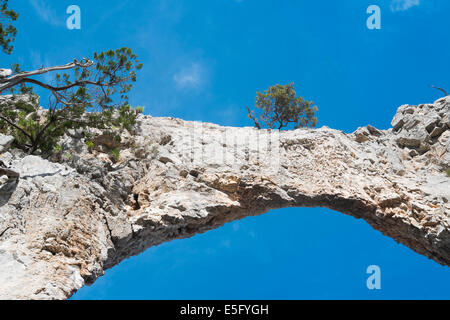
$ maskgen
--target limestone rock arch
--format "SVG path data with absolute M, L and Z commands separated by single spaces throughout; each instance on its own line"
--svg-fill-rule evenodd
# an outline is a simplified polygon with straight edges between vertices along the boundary
M 90 154 L 73 131 L 62 140 L 63 147 L 75 153 L 71 161 L 56 163 L 33 156 L 25 156 L 15 150 L 3 151 L 1 158 L 22 175 L 19 180 L 0 177 L 0 299 L 66 299 L 85 284 L 94 282 L 104 271 L 130 256 L 139 254 L 149 247 L 171 240 L 185 238 L 219 227 L 230 221 L 284 207 L 326 207 L 364 220 L 384 234 L 443 265 L 450 266 L 450 178 L 446 172 L 450 167 L 450 96 L 429 104 L 414 106 L 401 106 L 394 118 L 391 129 L 382 131 L 370 126 L 364 127 L 351 134 L 327 128 L 286 131 L 281 132 L 251 128 L 235 128 L 168 118 L 155 118 L 141 115 L 135 131 L 123 137 L 120 162 L 114 163 L 107 156 L 110 141 L 107 136 L 99 138 L 96 152 Z

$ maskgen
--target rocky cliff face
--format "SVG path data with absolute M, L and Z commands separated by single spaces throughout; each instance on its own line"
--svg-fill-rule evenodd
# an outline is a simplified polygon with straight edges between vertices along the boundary
M 4 136 L 0 138 L 0 160 L 21 174 L 19 178 L 4 175 L 0 177 L 0 299 L 66 299 L 86 283 L 92 283 L 108 269 L 127 257 L 138 254 L 148 248 L 170 240 L 184 238 L 219 227 L 228 222 L 282 207 L 325 207 L 363 219 L 384 234 L 443 265 L 450 265 L 450 178 L 446 172 L 450 167 L 450 96 L 430 104 L 400 107 L 392 123 L 393 129 L 382 131 L 368 125 L 350 134 L 327 128 L 290 130 L 284 132 L 226 127 L 205 123 L 188 122 L 177 119 L 140 116 L 136 131 L 123 137 L 121 145 L 106 135 L 96 139 L 96 150 L 88 150 L 79 132 L 72 132 L 62 140 L 63 151 L 49 160 L 23 154 L 8 147 L 12 140 Z M 120 160 L 116 161 L 107 152 L 116 146 L 121 148 Z

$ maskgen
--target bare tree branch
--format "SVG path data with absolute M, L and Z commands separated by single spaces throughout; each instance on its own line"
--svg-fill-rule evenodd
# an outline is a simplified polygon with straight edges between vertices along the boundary
M 448 95 L 447 91 L 443 89 L 432 85 L 431 88 L 437 89 L 438 90 L 444 93 L 444 96 L 448 96 Z
M 102 84 L 101 82 L 97 81 L 81 80 L 83 81 L 76 81 L 68 85 L 60 87 L 56 87 L 49 85 L 45 84 L 38 80 L 25 78 L 19 83 L 30 83 L 38 85 L 46 89 L 50 90 L 54 92 L 67 90 L 72 88 L 75 87 L 80 87 L 88 85 L 105 86 L 113 86 L 117 84 L 117 83 L 113 82 L 115 83 Z
M 6 175 L 7 176 L 11 178 L 18 178 L 20 177 L 20 173 L 17 172 L 10 169 L 4 168 L 0 168 L 0 176 Z
M 249 107 L 246 107 L 248 111 L 248 116 L 252 121 L 253 119 L 256 128 L 261 129 L 261 127 L 258 120 L 256 118 L 253 111 L 251 111 Z
M 36 70 L 28 72 L 23 72 L 7 78 L 0 79 L 0 93 L 10 88 L 22 83 L 27 82 L 37 84 L 51 90 L 66 90 L 62 89 L 55 88 L 51 89 L 50 86 L 44 84 L 36 80 L 30 79 L 28 78 L 33 76 L 40 75 L 51 72 L 72 69 L 76 67 L 86 68 L 92 66 L 93 62 L 90 60 L 86 60 L 86 63 L 80 63 L 75 59 L 74 61 L 65 65 L 43 68 Z M 77 84 L 72 85 L 76 86 Z
M 17 125 L 12 122 L 8 119 L 2 116 L 0 116 L 0 119 L 6 122 L 10 125 L 15 128 L 21 132 L 31 140 L 33 140 L 33 137 L 29 134 L 23 129 Z

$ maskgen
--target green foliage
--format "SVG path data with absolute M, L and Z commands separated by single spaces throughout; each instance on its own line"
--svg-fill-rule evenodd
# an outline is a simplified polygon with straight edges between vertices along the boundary
M 92 128 L 110 131 L 114 126 L 117 136 L 125 130 L 130 130 L 136 122 L 136 111 L 128 103 L 128 93 L 136 79 L 136 71 L 142 68 L 142 64 L 137 60 L 137 56 L 128 47 L 94 54 L 94 61 L 84 59 L 80 62 L 76 62 L 69 73 L 55 74 L 56 85 L 52 86 L 33 80 L 26 79 L 15 86 L 22 93 L 30 93 L 32 89 L 24 84 L 29 83 L 51 90 L 48 108 L 45 112 L 39 111 L 36 105 L 3 104 L 0 108 L 0 132 L 9 131 L 15 138 L 16 146 L 31 154 L 52 152 L 58 141 L 69 129 Z M 15 69 L 16 74 L 20 70 L 17 65 Z
M 264 125 L 272 129 L 281 129 L 290 125 L 293 124 L 294 128 L 309 127 L 315 127 L 318 119 L 314 116 L 317 109 L 313 102 L 309 102 L 302 98 L 297 96 L 293 83 L 286 85 L 276 85 L 271 87 L 266 91 L 264 93 L 258 92 L 255 101 L 255 107 L 259 110 L 260 114 L 258 118 L 255 114 L 255 111 L 251 111 L 248 107 L 249 118 L 253 120 L 257 128 L 260 128 Z
M 120 151 L 116 148 L 112 150 L 111 149 L 111 154 L 113 157 L 115 161 L 119 161 L 120 157 Z
M 144 107 L 140 106 L 139 105 L 136 109 L 136 113 L 138 114 L 142 114 L 144 111 Z
M 34 94 L 33 89 L 33 87 L 29 86 L 28 87 L 25 83 L 21 83 L 14 87 L 10 88 L 9 91 L 10 94 Z M 16 64 L 12 64 L 12 67 L 13 75 L 16 75 L 24 71 L 21 69 L 19 64 L 15 63 Z
M 94 142 L 90 141 L 87 141 L 86 144 L 87 148 L 91 150 L 95 148 L 95 146 Z
M 450 176 L 450 168 L 446 170 L 446 173 L 449 178 Z
M 72 161 L 74 157 L 73 156 L 73 155 L 67 152 L 65 154 L 64 152 L 64 157 L 69 160 Z
M 118 128 L 119 131 L 123 131 L 123 129 L 130 131 L 132 127 L 136 124 L 136 114 L 132 107 L 128 104 L 119 107 L 117 117 L 111 119 L 113 125 Z
M 45 111 L 39 108 L 37 101 L 25 102 L 19 99 L 14 103 L 3 103 L 0 107 L 0 133 L 8 133 L 15 137 L 14 145 L 31 154 L 49 154 L 53 152 L 60 152 L 57 142 L 69 129 L 92 128 L 109 131 L 113 128 L 118 137 L 123 130 L 130 130 L 136 122 L 136 110 L 129 105 L 127 95 L 136 79 L 136 72 L 141 69 L 142 65 L 130 48 L 123 47 L 119 49 L 94 54 L 92 61 L 84 58 L 80 61 L 76 60 L 66 65 L 55 68 L 42 68 L 29 73 L 23 71 L 17 63 L 12 66 L 14 81 L 4 80 L 0 82 L 0 93 L 10 91 L 13 95 L 19 93 L 33 96 L 33 88 L 37 86 L 49 90 L 49 101 Z M 17 31 L 12 22 L 17 20 L 18 14 L 8 8 L 8 0 L 0 0 L 0 50 L 7 54 L 12 52 L 12 47 Z M 54 72 L 58 70 L 67 70 L 63 73 L 56 73 L 54 79 L 51 84 L 32 78 L 33 75 Z M 91 136 L 87 141 L 93 141 Z
M 11 24 L 12 21 L 16 21 L 19 15 L 15 11 L 8 9 L 8 0 L 0 0 L 0 47 L 3 52 L 10 55 L 13 49 L 12 42 L 14 42 L 17 33 L 17 29 Z
M 62 146 L 58 145 L 56 145 L 53 150 L 55 153 L 61 152 L 62 150 Z

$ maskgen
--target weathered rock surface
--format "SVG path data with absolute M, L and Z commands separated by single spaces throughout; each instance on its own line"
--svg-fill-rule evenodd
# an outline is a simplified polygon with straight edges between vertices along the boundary
M 5 78 L 11 75 L 12 74 L 12 70 L 10 69 L 0 69 L 0 78 Z
M 62 140 L 63 151 L 53 159 L 56 163 L 34 156 L 26 156 L 15 150 L 6 151 L 9 146 L 8 138 L 0 137 L 1 161 L 20 173 L 20 179 L 0 176 L 0 299 L 66 299 L 86 283 L 91 283 L 106 270 L 128 257 L 142 252 L 147 248 L 170 240 L 184 238 L 222 226 L 226 222 L 284 207 L 327 207 L 365 220 L 377 230 L 443 265 L 450 266 L 450 178 L 445 172 L 450 166 L 450 96 L 426 105 L 400 107 L 392 123 L 393 129 L 382 131 L 369 126 L 350 134 L 327 128 L 314 130 L 304 129 L 283 132 L 242 128 L 223 127 L 207 123 L 188 122 L 177 119 L 140 116 L 136 132 L 123 136 L 121 147 L 121 158 L 117 163 L 107 153 L 110 141 L 105 137 L 98 140 L 96 150 L 88 150 L 78 132 L 72 132 Z

